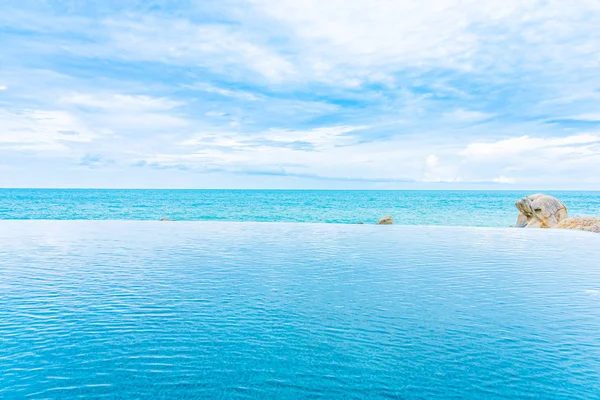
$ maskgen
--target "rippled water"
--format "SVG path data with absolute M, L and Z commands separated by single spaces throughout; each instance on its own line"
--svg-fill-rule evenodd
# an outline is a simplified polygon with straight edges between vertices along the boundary
M 119 220 L 159 220 L 164 217 L 174 220 L 207 220 L 269 222 L 285 222 L 374 223 L 383 215 L 392 215 L 397 223 L 405 225 L 437 225 L 507 227 L 514 224 L 518 213 L 514 203 L 532 191 L 355 191 L 325 190 L 164 190 L 0 189 L 0 219 Z M 565 203 L 571 216 L 592 215 L 600 216 L 600 192 L 545 192 L 555 196 Z
M 352 225 L 174 222 L 54 221 L 0 221 L 0 399 L 114 398 L 127 399 L 150 398 L 275 398 L 522 399 L 598 399 L 600 384 L 600 236 L 581 232 L 511 229 L 451 228 Z

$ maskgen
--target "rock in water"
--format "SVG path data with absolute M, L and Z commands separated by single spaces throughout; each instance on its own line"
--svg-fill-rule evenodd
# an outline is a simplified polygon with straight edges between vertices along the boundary
M 574 218 L 570 218 L 562 221 L 557 224 L 554 228 L 561 229 L 572 229 L 592 232 L 596 233 L 600 233 L 600 218 L 592 217 L 578 217 Z
M 542 194 L 534 194 L 519 200 L 516 205 L 520 212 L 517 221 L 517 227 L 536 228 L 552 228 L 562 221 L 567 219 L 568 215 L 566 207 L 559 200 L 554 197 Z
M 380 218 L 377 224 L 384 225 L 389 225 L 393 224 L 393 221 L 392 216 L 385 216 L 381 218 Z
M 163 218 L 159 221 L 171 221 L 171 220 L 167 218 Z

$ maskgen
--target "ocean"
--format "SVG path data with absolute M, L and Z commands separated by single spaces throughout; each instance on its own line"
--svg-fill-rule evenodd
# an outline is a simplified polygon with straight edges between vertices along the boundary
M 392 226 L 325 224 L 117 221 L 0 221 L 0 399 L 143 399 L 593 399 L 600 393 L 600 235 L 562 230 Z M 94 214 L 107 205 L 79 206 L 66 216 L 127 216 L 116 193 L 78 192 L 116 202 L 111 214 Z M 284 192 L 291 204 L 268 192 L 260 192 L 282 216 L 295 206 L 298 198 Z M 397 193 L 328 193 L 324 196 L 368 199 L 379 196 L 403 197 Z M 210 195 L 239 198 L 258 194 L 214 192 Z M 157 201 L 171 195 L 171 206 L 180 192 L 155 193 Z M 131 213 L 140 216 L 139 207 L 149 197 L 142 194 Z M 184 192 L 201 206 L 201 192 Z M 489 212 L 489 203 L 471 211 Z M 303 193 L 314 205 L 316 193 Z M 155 211 L 171 209 L 154 203 Z M 434 198 L 414 193 L 419 199 Z
M 374 224 L 381 216 L 392 215 L 396 224 L 409 225 L 435 225 L 489 227 L 507 227 L 514 224 L 518 213 L 515 206 L 517 200 L 536 191 L 347 191 L 299 190 L 166 190 L 0 189 L 0 219 L 107 220 L 158 220 L 164 218 L 189 221 L 315 222 L 353 224 L 361 222 Z M 543 192 L 555 196 L 565 203 L 571 216 L 591 215 L 600 216 L 600 192 L 569 192 Z

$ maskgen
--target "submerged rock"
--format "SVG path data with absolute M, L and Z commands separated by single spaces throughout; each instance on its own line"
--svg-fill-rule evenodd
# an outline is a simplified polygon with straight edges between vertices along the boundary
M 536 194 L 523 198 L 516 203 L 516 206 L 520 212 L 517 221 L 516 227 L 535 228 L 552 228 L 562 221 L 566 220 L 568 216 L 567 210 L 564 204 L 554 197 L 542 194 Z
M 384 216 L 378 220 L 377 224 L 382 225 L 389 225 L 393 224 L 393 220 L 392 216 Z
M 558 223 L 554 228 L 561 229 L 570 229 L 586 231 L 597 233 L 600 233 L 600 218 L 594 217 L 577 217 L 564 220 Z

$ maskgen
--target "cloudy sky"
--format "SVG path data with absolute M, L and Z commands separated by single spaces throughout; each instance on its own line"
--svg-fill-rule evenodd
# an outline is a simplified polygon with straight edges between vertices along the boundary
M 3 2 L 0 22 L 0 187 L 90 187 L 456 189 L 600 189 L 600 2 L 596 0 L 420 0 L 261 0 L 47 1 L 11 0 Z

